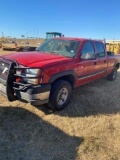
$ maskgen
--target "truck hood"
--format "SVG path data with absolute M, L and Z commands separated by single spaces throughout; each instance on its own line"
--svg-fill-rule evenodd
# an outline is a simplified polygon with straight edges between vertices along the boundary
M 19 64 L 30 67 L 41 67 L 51 64 L 65 61 L 69 61 L 73 58 L 69 58 L 61 55 L 54 54 L 43 52 L 15 52 L 17 53 L 7 54 L 9 55 L 4 55 L 4 57 L 9 58 L 9 59 L 17 61 Z

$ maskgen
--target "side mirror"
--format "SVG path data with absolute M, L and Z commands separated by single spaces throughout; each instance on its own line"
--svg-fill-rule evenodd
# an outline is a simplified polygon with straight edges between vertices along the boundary
M 85 53 L 87 54 L 82 54 L 81 57 L 81 59 L 86 60 L 95 60 L 97 58 L 97 54 L 93 53 L 94 54 L 90 53 Z

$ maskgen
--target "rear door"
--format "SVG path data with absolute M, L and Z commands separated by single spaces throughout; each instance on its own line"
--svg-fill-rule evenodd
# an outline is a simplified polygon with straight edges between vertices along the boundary
M 95 43 L 94 41 L 95 47 L 95 48 L 97 56 L 96 67 L 95 65 L 97 76 L 100 77 L 101 77 L 105 75 L 107 71 L 107 57 L 105 49 L 104 43 L 100 42 L 101 41 L 96 41 Z

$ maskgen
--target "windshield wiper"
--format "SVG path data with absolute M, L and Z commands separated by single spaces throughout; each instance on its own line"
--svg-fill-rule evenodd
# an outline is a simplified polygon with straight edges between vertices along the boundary
M 49 52 L 52 54 L 57 54 L 58 56 L 59 53 L 55 51 Z

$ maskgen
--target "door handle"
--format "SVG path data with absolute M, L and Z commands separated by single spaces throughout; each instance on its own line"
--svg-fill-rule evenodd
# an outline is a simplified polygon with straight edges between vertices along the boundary
M 97 62 L 95 60 L 94 65 L 97 65 Z

